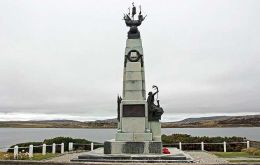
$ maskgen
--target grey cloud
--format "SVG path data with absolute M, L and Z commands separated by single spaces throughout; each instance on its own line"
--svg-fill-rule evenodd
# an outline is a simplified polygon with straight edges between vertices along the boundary
M 116 0 L 108 1 L 103 0 L 97 1 L 48 0 L 44 1 L 20 0 L 22 1 L 0 1 L 0 112 L 51 113 L 77 114 L 84 113 L 95 116 L 100 114 L 115 115 L 116 101 L 117 94 L 121 94 L 122 86 L 123 58 L 127 29 L 121 19 L 122 13 L 127 11 L 130 2 Z M 239 0 L 210 0 L 183 0 L 155 2 L 146 0 L 136 2 L 136 4 L 142 4 L 144 12 L 148 14 L 147 19 L 140 28 L 143 41 L 146 74 L 147 92 L 154 83 L 160 87 L 160 100 L 168 116 L 177 113 L 204 113 L 251 112 L 260 113 L 260 90 L 259 43 L 260 33 L 259 10 L 260 2 L 256 0 L 243 1 Z

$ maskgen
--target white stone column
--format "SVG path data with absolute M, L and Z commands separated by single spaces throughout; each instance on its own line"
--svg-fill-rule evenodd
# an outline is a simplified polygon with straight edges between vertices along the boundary
M 18 159 L 18 151 L 19 147 L 17 146 L 15 146 L 14 149 L 14 159 Z
M 42 155 L 46 155 L 46 144 L 43 144 L 42 147 Z
M 183 143 L 179 142 L 179 149 L 182 150 L 182 144 Z
M 204 142 L 201 142 L 201 150 L 204 151 Z
M 151 121 L 149 122 L 150 124 L 150 129 L 152 133 L 152 140 L 155 141 L 161 141 L 161 123 L 158 121 Z M 147 115 L 148 117 L 148 114 Z
M 73 142 L 69 142 L 69 146 L 68 147 L 69 151 L 73 151 Z
M 94 149 L 94 144 L 95 143 L 91 142 L 91 151 L 95 150 Z
M 247 149 L 250 148 L 250 141 L 247 141 Z
M 53 143 L 52 148 L 52 153 L 55 154 L 56 152 L 56 145 L 57 144 Z
M 123 100 L 146 100 L 145 83 L 145 77 L 143 61 L 143 52 L 142 43 L 141 39 L 127 39 L 126 43 L 125 54 L 125 62 L 123 82 Z M 130 59 L 135 58 L 137 58 L 138 56 L 139 60 L 135 61 L 131 61 Z M 141 56 L 139 58 L 137 52 L 133 52 L 133 50 L 138 51 Z M 127 56 L 130 55 L 130 57 Z
M 28 153 L 30 159 L 31 158 L 33 157 L 33 145 L 29 145 L 29 155 Z
M 223 142 L 224 152 L 226 152 L 226 142 L 225 141 Z
M 65 153 L 64 152 L 64 143 L 61 143 L 61 154 Z

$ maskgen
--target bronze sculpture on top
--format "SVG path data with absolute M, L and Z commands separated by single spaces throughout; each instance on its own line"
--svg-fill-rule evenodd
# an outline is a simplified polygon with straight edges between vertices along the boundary
M 140 38 L 140 32 L 139 32 L 137 27 L 140 26 L 145 19 L 146 16 L 144 16 L 142 15 L 141 6 L 139 6 L 140 10 L 138 15 L 138 19 L 136 21 L 134 18 L 136 14 L 136 6 L 135 8 L 134 3 L 132 3 L 133 7 L 132 8 L 132 17 L 131 19 L 130 13 L 130 9 L 129 7 L 129 12 L 128 14 L 124 14 L 124 17 L 123 18 L 125 21 L 126 26 L 130 27 L 130 29 L 128 33 L 128 38 L 131 39 Z
M 144 21 L 146 16 L 144 17 L 143 17 L 141 9 L 141 6 L 139 6 L 140 10 L 138 16 L 138 20 L 135 20 L 134 17 L 136 14 L 136 6 L 135 8 L 134 3 L 132 3 L 133 7 L 132 8 L 132 17 L 131 19 L 130 13 L 130 9 L 129 7 L 129 12 L 128 14 L 124 14 L 124 18 L 122 19 L 124 19 L 127 26 L 130 27 L 135 27 L 140 26 L 143 21 Z

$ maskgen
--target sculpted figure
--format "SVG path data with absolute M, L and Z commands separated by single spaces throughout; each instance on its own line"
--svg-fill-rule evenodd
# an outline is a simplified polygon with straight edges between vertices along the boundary
M 148 120 L 151 121 L 157 121 L 161 120 L 161 116 L 164 112 L 162 108 L 161 106 L 160 108 L 160 104 L 158 98 L 158 91 L 159 93 L 158 87 L 154 85 L 153 88 L 157 89 L 155 93 L 150 92 L 149 91 L 147 100 L 148 108 Z M 155 100 L 154 98 L 157 93 L 157 106 L 154 102 Z
M 120 121 L 120 105 L 122 100 L 121 96 L 118 96 L 117 99 L 117 120 Z

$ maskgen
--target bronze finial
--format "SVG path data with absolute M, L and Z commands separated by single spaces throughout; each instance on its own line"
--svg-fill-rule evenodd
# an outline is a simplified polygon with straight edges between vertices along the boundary
M 136 14 L 137 13 L 136 8 L 134 4 L 134 1 L 132 4 L 132 12 L 130 16 L 130 8 L 128 8 L 128 14 L 124 14 L 124 18 L 123 18 L 125 21 L 126 25 L 130 27 L 134 27 L 135 25 L 135 27 L 140 26 L 143 21 L 144 21 L 146 16 L 144 17 L 143 17 L 141 9 L 141 4 L 139 7 L 140 11 L 139 12 L 138 19 L 136 20 L 134 20 L 134 17 Z

